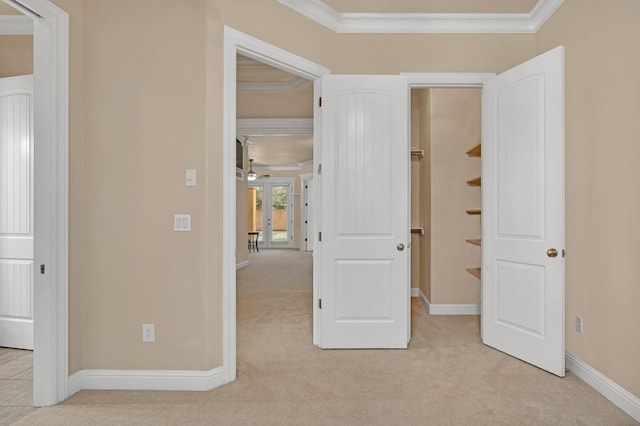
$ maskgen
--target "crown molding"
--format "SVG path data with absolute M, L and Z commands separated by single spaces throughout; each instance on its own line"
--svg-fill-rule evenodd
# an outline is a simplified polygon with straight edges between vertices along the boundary
M 0 35 L 6 36 L 7 35 L 33 35 L 33 19 L 27 16 L 11 15 L 2 15 L 0 18 Z
M 337 33 L 535 33 L 560 6 L 564 0 L 539 0 L 535 7 L 528 13 L 341 13 L 332 8 L 321 0 L 277 0 L 282 4 L 332 30 Z
M 246 118 L 246 119 L 236 119 L 236 131 L 238 135 L 249 136 L 278 136 L 301 135 L 313 135 L 313 119 L 309 118 L 276 118 L 266 119 Z

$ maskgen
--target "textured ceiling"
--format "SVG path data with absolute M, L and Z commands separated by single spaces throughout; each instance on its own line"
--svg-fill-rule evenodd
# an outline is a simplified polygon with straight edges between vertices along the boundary
M 288 167 L 295 166 L 299 163 L 313 159 L 313 136 L 249 136 L 254 143 L 248 146 L 249 157 L 254 159 L 254 167 L 267 166 L 274 167 L 283 166 Z M 243 56 L 237 55 L 237 84 L 256 83 L 277 84 L 295 82 L 299 77 Z M 264 111 L 264 115 L 255 118 L 268 117 L 271 111 Z M 306 92 L 301 92 L 299 96 L 308 96 Z M 276 92 L 269 96 L 279 96 Z
M 313 159 L 313 138 L 310 134 L 309 136 L 280 136 L 276 137 L 264 136 L 259 137 L 255 136 L 249 137 L 254 143 L 248 147 L 249 157 L 254 159 L 254 167 L 265 166 L 298 166 L 299 163 Z
M 325 4 L 342 13 L 529 13 L 536 4 L 538 0 L 392 0 L 323 0 Z

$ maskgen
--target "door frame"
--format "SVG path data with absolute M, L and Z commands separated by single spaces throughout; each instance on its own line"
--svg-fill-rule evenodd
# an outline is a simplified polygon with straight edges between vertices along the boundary
M 319 94 L 321 77 L 332 72 L 327 68 L 227 26 L 224 29 L 223 74 L 223 141 L 222 145 L 223 165 L 223 206 L 222 227 L 223 231 L 222 252 L 222 294 L 223 344 L 222 353 L 223 357 L 222 368 L 226 383 L 236 379 L 236 190 L 235 163 L 236 113 L 236 54 L 240 54 L 310 80 L 314 82 L 314 100 Z M 317 171 L 319 153 L 320 119 L 314 119 L 314 175 Z M 317 296 L 318 279 L 317 274 L 318 255 L 313 257 L 313 283 L 314 301 Z M 314 322 L 313 341 L 317 343 L 316 314 L 314 309 Z M 318 117 L 318 103 L 314 107 L 314 118 Z
M 263 221 L 263 238 L 262 242 L 263 248 L 291 248 L 294 247 L 295 232 L 295 223 L 291 223 L 295 216 L 294 191 L 295 177 L 266 177 L 264 178 L 259 178 L 254 181 L 249 183 L 248 187 L 262 186 L 263 190 L 263 211 L 262 215 Z M 267 241 L 264 222 L 265 217 L 264 210 L 266 195 L 265 186 L 269 186 L 271 188 L 274 186 L 284 186 L 288 186 L 288 200 L 289 206 L 287 210 L 287 227 L 288 241 L 285 243 L 275 243 L 270 247 L 270 242 Z M 272 238 L 272 229 L 270 235 Z
M 22 11 L 33 22 L 34 78 L 34 163 L 34 265 L 45 265 L 46 274 L 34 273 L 34 333 L 33 406 L 44 406 L 55 405 L 68 397 L 68 293 L 68 200 L 69 115 L 68 102 L 69 72 L 69 15 L 48 0 L 19 0 L 15 3 L 3 0 L 7 4 Z
M 320 82 L 322 75 L 331 74 L 329 69 L 229 27 L 224 26 L 224 59 L 223 134 L 223 308 L 223 368 L 227 383 L 235 380 L 236 375 L 236 206 L 235 153 L 236 117 L 236 54 L 240 54 L 314 81 L 314 100 L 318 98 L 321 89 Z M 407 77 L 408 90 L 416 88 L 455 87 L 482 87 L 483 83 L 489 79 L 495 77 L 496 73 L 399 73 Z M 318 212 L 320 188 L 317 174 L 320 151 L 321 123 L 319 119 L 318 102 L 314 106 L 314 162 L 313 175 L 315 183 L 316 212 Z M 320 253 L 318 249 L 318 241 L 314 238 L 313 275 L 314 306 L 318 294 Z M 318 345 L 318 326 L 317 309 L 313 310 L 313 344 Z M 319 228 L 322 220 L 316 213 L 316 222 Z

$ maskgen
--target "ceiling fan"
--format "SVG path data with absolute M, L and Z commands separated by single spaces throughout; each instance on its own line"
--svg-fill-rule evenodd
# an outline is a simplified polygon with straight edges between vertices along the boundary
M 253 163 L 254 159 L 249 159 L 250 167 L 247 177 L 248 181 L 254 181 L 256 180 L 258 176 L 253 170 Z

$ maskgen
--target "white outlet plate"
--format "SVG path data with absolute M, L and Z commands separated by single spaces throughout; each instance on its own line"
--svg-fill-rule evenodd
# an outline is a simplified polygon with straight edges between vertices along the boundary
M 580 316 L 576 316 L 575 322 L 575 326 L 576 332 L 581 333 L 583 333 L 583 318 Z
M 146 343 L 156 342 L 155 341 L 155 328 L 154 324 L 143 324 L 142 327 L 142 341 Z

